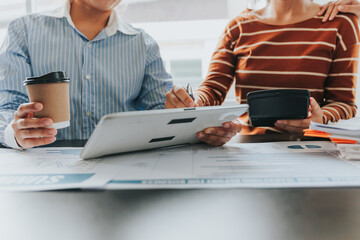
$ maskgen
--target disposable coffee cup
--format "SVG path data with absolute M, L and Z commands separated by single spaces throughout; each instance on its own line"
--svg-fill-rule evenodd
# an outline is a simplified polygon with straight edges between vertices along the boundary
M 45 75 L 37 77 L 29 77 L 23 82 L 27 89 L 28 94 L 31 102 L 38 102 L 43 104 L 43 108 L 42 111 L 33 113 L 35 118 L 49 118 L 53 120 L 52 128 L 61 129 L 70 126 L 70 111 L 69 88 L 69 84 L 70 80 L 67 76 L 65 72 L 52 72 Z

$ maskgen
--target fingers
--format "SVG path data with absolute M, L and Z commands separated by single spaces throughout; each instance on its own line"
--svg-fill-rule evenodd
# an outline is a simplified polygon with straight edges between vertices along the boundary
M 221 146 L 231 140 L 231 138 L 235 136 L 237 132 L 241 131 L 241 124 L 238 122 L 228 122 L 223 124 L 223 127 L 216 127 L 208 128 L 203 131 L 198 133 L 197 135 L 200 140 L 212 146 Z
M 230 130 L 236 132 L 236 133 L 241 131 L 242 127 L 241 123 L 236 119 L 237 120 L 235 120 L 232 122 L 227 122 L 223 124 L 223 127 L 229 131 Z
M 230 141 L 232 137 L 222 137 L 214 135 L 205 134 L 204 132 L 199 132 L 197 135 L 199 139 L 200 140 L 210 145 L 215 147 L 217 146 L 221 146 Z
M 22 118 L 13 121 L 11 125 L 14 130 L 15 138 L 18 144 L 22 147 L 26 149 L 32 148 L 37 146 L 44 145 L 54 142 L 56 139 L 57 130 L 53 128 L 49 128 L 53 123 L 52 119 L 44 118 L 35 119 L 33 118 Z
M 30 139 L 32 138 L 26 139 L 24 139 L 21 143 L 21 144 L 18 142 L 24 149 L 30 149 L 34 147 L 46 145 L 50 144 L 56 141 L 56 138 L 54 137 L 49 137 L 47 138 L 36 138 Z
M 170 102 L 171 101 L 166 100 L 165 105 L 165 109 L 167 109 L 178 108 Z
M 53 142 L 57 140 L 56 139 L 55 137 L 57 133 L 57 129 L 37 128 L 33 129 L 31 128 L 27 128 L 29 129 L 24 129 L 16 131 L 15 133 L 15 137 L 18 144 L 22 147 L 26 149 L 29 149 L 34 147 L 48 144 Z
M 322 113 L 321 107 L 320 106 L 317 102 L 312 96 L 310 99 L 310 106 L 312 114 L 312 115 L 316 115 L 317 114 Z
M 339 0 L 335 2 L 330 2 L 326 4 L 321 7 L 318 13 L 319 16 L 325 14 L 322 21 L 324 22 L 333 20 L 339 12 L 345 12 L 352 13 L 359 17 L 360 13 L 360 4 L 358 1 L 354 0 Z
M 275 126 L 283 128 L 287 127 L 296 128 L 303 128 L 303 129 L 308 127 L 310 123 L 309 119 L 304 119 L 300 120 L 278 120 L 275 124 Z
M 18 109 L 15 113 L 15 119 L 26 118 L 30 113 L 37 112 L 42 110 L 43 106 L 41 103 L 24 103 L 26 104 L 21 104 Z
M 339 5 L 338 7 L 338 11 L 352 13 L 359 17 L 360 13 L 360 4 L 356 4 L 358 5 Z
M 275 126 L 283 129 L 291 133 L 303 134 L 303 130 L 308 128 L 312 120 L 312 122 L 316 122 L 323 123 L 323 113 L 321 107 L 313 97 L 311 97 L 310 100 L 310 104 L 309 108 L 311 112 L 308 118 L 307 119 L 299 120 L 278 120 L 275 124 Z
M 317 102 L 312 96 L 310 99 L 311 116 L 308 119 L 311 121 L 321 123 L 323 123 L 323 112 L 320 106 Z
M 46 128 L 50 127 L 53 123 L 54 122 L 50 119 L 46 118 L 40 118 L 36 119 L 32 118 L 23 118 L 25 119 L 20 119 L 12 123 L 12 126 L 15 131 L 18 130 L 20 130 L 32 128 Z
M 302 131 L 305 131 L 303 130 L 308 128 L 300 128 L 292 126 L 285 126 L 282 128 L 280 127 L 282 130 L 294 135 L 298 135 L 301 136 L 305 133 Z
M 194 107 L 195 105 L 195 103 L 192 98 L 191 98 L 183 87 L 175 86 L 174 86 L 172 90 L 173 94 L 176 98 L 174 98 L 176 104 L 173 105 L 177 106 L 177 104 L 179 104 L 185 107 Z
M 171 91 L 166 94 L 166 97 L 165 108 L 185 108 L 187 107 L 176 95 L 173 91 L 172 89 Z
M 298 120 L 278 120 L 275 124 L 275 126 L 280 128 L 291 133 L 298 134 L 303 134 L 303 130 L 308 128 L 310 124 L 311 119 L 309 117 L 308 119 Z
M 325 5 L 321 6 L 319 12 L 316 14 L 319 16 L 323 15 L 328 8 L 328 6 L 329 6 L 331 2 L 326 3 Z
M 165 107 L 169 108 L 172 107 L 179 108 L 194 107 L 195 105 L 195 103 L 187 93 L 185 89 L 183 87 L 175 86 L 174 86 L 171 91 L 166 94 L 166 100 Z
M 15 136 L 18 140 L 23 139 L 42 138 L 46 138 L 53 137 L 57 134 L 57 130 L 52 128 L 53 129 L 29 129 L 19 130 L 16 134 Z
M 210 135 L 218 137 L 231 138 L 236 135 L 236 132 L 231 130 L 226 129 L 221 127 L 218 127 L 214 128 L 208 128 L 203 131 L 205 135 Z
M 329 20 L 329 18 L 331 15 L 335 7 L 335 4 L 332 2 L 331 2 L 328 7 L 324 16 L 322 20 L 322 22 L 325 22 Z
M 329 21 L 331 21 L 335 18 L 339 11 L 338 8 L 339 7 L 335 4 L 333 9 L 331 13 L 330 12 Z M 323 20 L 324 22 L 324 19 Z

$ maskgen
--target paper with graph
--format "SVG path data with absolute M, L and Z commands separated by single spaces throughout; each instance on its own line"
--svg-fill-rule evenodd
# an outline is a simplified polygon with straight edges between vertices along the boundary
M 77 188 L 103 188 L 106 183 L 117 173 L 117 170 L 112 166 L 104 162 L 103 159 L 96 159 L 89 161 L 82 161 L 79 156 L 82 148 L 37 148 L 35 149 L 21 151 L 9 149 L 0 149 L 0 189 L 11 190 L 47 190 Z
M 322 141 L 314 142 L 284 142 L 262 143 L 231 143 L 221 147 L 215 148 L 202 144 L 125 154 L 98 159 L 84 161 L 78 156 L 83 148 L 40 148 L 23 151 L 7 149 L 0 149 L 0 190 L 6 189 L 13 190 L 49 190 L 79 188 L 102 189 L 143 189 L 166 188 L 256 188 L 321 187 L 360 186 L 360 161 L 347 161 L 336 157 L 339 153 L 333 143 Z
M 214 148 L 204 145 L 195 145 L 187 147 L 143 152 L 112 157 L 106 160 L 114 163 L 121 169 L 117 176 L 107 185 L 107 189 L 186 188 L 229 188 L 244 187 L 249 188 L 310 187 L 360 186 L 360 165 L 356 162 L 350 162 L 335 157 L 337 151 L 333 143 L 322 141 L 310 142 L 285 142 L 263 143 L 242 143 L 228 144 L 223 147 Z

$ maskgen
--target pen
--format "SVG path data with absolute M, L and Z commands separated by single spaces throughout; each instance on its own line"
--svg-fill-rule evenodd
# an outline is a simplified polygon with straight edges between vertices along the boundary
M 193 94 L 192 88 L 191 87 L 189 82 L 186 87 L 186 90 L 187 94 L 191 97 L 193 101 L 195 100 Z

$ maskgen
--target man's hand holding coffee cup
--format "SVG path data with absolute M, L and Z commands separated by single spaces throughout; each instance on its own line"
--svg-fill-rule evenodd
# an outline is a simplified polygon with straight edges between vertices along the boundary
M 15 114 L 13 122 L 11 124 L 17 144 L 24 149 L 29 149 L 38 146 L 46 145 L 56 141 L 57 129 L 64 128 L 70 126 L 70 114 L 69 91 L 69 84 L 70 80 L 67 76 L 65 72 L 57 71 L 59 72 L 53 72 L 37 77 L 28 77 L 24 82 L 24 86 L 26 86 L 30 102 L 31 103 L 21 104 Z
M 57 130 L 53 128 L 48 128 L 53 125 L 52 119 L 48 118 L 34 118 L 34 112 L 38 112 L 42 110 L 44 106 L 40 103 L 32 102 L 31 103 L 21 104 L 15 114 L 14 119 L 11 125 L 15 133 L 15 138 L 19 146 L 25 149 L 29 149 L 38 146 L 46 145 L 55 142 L 56 138 Z

